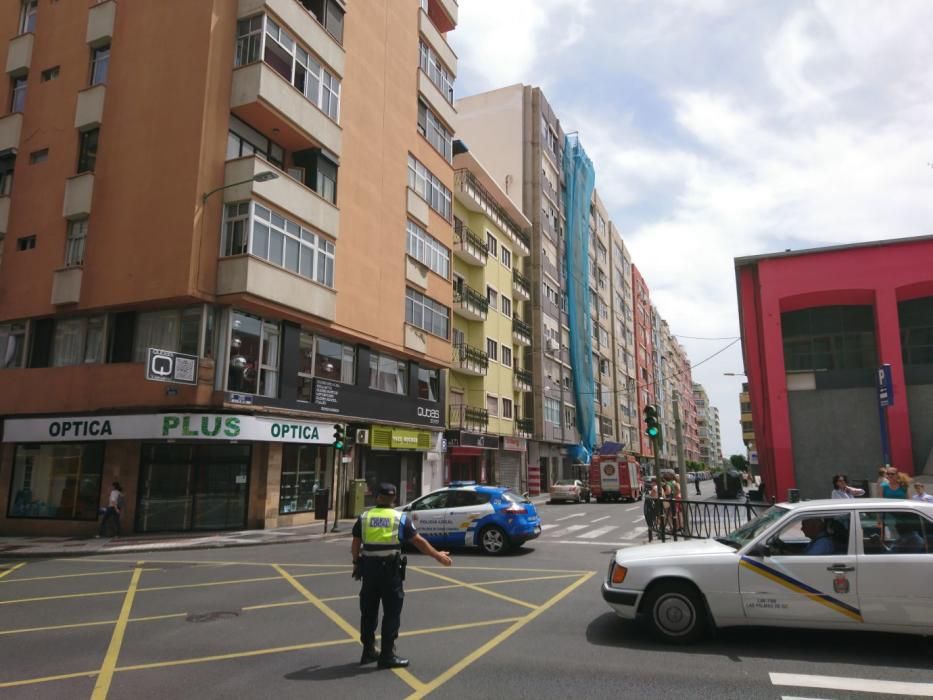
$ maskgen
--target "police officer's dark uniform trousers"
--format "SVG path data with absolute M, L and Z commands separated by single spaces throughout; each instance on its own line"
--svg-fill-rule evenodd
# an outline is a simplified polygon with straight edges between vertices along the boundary
M 383 607 L 382 633 L 381 638 L 382 652 L 377 656 L 380 668 L 394 668 L 408 665 L 408 661 L 395 656 L 394 647 L 400 626 L 400 619 L 404 598 L 403 582 L 404 572 L 404 560 L 401 554 L 401 544 L 403 540 L 411 539 L 415 532 L 406 515 L 388 507 L 377 506 L 361 515 L 354 527 L 353 536 L 363 540 L 358 573 L 363 578 L 360 594 L 361 626 L 361 641 L 364 647 L 361 663 L 376 661 L 375 634 L 377 628 L 380 600 Z

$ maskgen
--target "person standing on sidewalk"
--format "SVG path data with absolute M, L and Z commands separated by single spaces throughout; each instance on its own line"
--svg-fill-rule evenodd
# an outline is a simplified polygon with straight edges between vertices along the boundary
M 392 508 L 396 494 L 396 486 L 384 482 L 378 488 L 375 507 L 360 515 L 353 527 L 351 549 L 353 564 L 353 579 L 362 580 L 360 595 L 361 622 L 360 630 L 363 649 L 360 665 L 377 662 L 380 669 L 403 668 L 409 666 L 409 660 L 396 656 L 395 641 L 398 635 L 404 598 L 403 584 L 407 559 L 401 556 L 401 544 L 408 541 L 424 554 L 432 557 L 441 565 L 450 566 L 452 562 L 447 551 L 438 551 L 417 532 L 408 515 Z M 383 607 L 381 653 L 375 646 L 375 634 L 378 622 L 380 600 Z
M 113 519 L 115 530 L 115 536 L 119 537 L 121 534 L 121 519 L 124 502 L 124 497 L 123 490 L 119 482 L 115 481 L 112 484 L 112 489 L 109 496 L 108 505 L 101 521 L 98 537 L 104 537 L 108 523 Z

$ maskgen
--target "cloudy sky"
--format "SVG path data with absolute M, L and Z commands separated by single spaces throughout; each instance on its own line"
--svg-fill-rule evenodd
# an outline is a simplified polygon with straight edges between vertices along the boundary
M 756 1 L 726 0 L 459 0 L 460 23 L 450 40 L 460 59 L 456 89 L 460 97 L 519 82 L 543 87 L 566 132 L 577 130 L 596 168 L 598 190 L 651 289 L 652 298 L 677 335 L 727 339 L 739 335 L 733 260 L 736 256 L 933 233 L 933 0 Z M 730 341 L 681 339 L 695 365 L 694 379 L 704 384 L 721 413 L 725 453 L 743 452 L 737 396 L 743 379 L 722 374 L 744 370 L 738 343 L 707 363 L 698 364 Z

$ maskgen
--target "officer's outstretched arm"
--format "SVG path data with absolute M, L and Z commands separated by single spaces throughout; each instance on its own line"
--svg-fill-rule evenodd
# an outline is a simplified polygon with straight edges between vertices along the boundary
M 411 542 L 420 552 L 433 558 L 439 563 L 445 566 L 449 566 L 453 563 L 448 552 L 436 550 L 431 544 L 420 535 L 416 534 Z

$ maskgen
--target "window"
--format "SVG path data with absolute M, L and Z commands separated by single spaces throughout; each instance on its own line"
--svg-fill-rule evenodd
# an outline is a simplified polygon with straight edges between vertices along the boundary
M 499 413 L 499 402 L 498 397 L 489 395 L 487 395 L 486 400 L 486 407 L 489 417 L 498 417 Z
M 498 361 L 498 342 L 492 339 L 487 338 L 486 343 L 488 360 L 492 361 Z
M 20 113 L 24 111 L 27 89 L 28 79 L 26 75 L 11 78 L 11 98 L 10 111 L 13 113 Z
M 110 45 L 108 44 L 103 46 L 92 48 L 89 76 L 89 84 L 92 86 L 106 83 L 109 65 Z
M 224 211 L 221 256 L 234 256 L 248 253 L 328 287 L 334 286 L 335 245 L 321 235 L 315 233 L 254 202 L 241 202 L 226 205 Z
M 503 344 L 502 351 L 502 364 L 511 368 L 513 364 L 512 359 L 512 349 L 504 345 Z
M 407 363 L 401 360 L 375 352 L 370 353 L 370 388 L 400 395 L 407 395 Z
M 12 192 L 15 163 L 15 157 L 5 157 L 0 159 L 0 196 L 9 196 Z
M 445 279 L 449 278 L 450 264 L 450 252 L 445 246 L 412 221 L 407 220 L 407 253 L 411 256 Z
M 318 336 L 315 338 L 313 376 L 347 384 L 355 384 L 355 347 L 351 344 L 345 343 Z
M 340 4 L 335 0 L 300 0 L 301 3 L 315 18 L 338 43 L 342 43 L 343 38 L 344 16 L 344 11 Z
M 262 60 L 303 94 L 305 98 L 336 122 L 339 117 L 340 80 L 325 69 L 314 56 L 297 44 L 294 39 L 271 18 L 260 15 L 239 21 L 237 26 L 235 67 L 258 61 L 262 55 Z
M 768 544 L 772 551 L 772 556 L 795 556 L 799 555 L 816 556 L 847 555 L 849 548 L 849 529 L 850 517 L 848 512 L 834 516 L 813 514 L 796 518 L 787 525 L 776 535 L 769 540 Z
M 98 508 L 101 491 L 102 472 L 105 443 L 100 442 L 86 443 L 64 443 L 18 444 L 15 449 L 13 463 L 13 476 L 8 513 L 9 517 L 95 521 L 98 516 Z
M 571 429 L 575 429 L 575 409 L 572 407 L 564 405 L 564 424 L 566 428 Z
M 440 371 L 437 369 L 432 369 L 419 367 L 418 374 L 418 398 L 435 402 L 439 400 L 440 390 Z
M 489 306 L 494 309 L 498 308 L 498 293 L 491 286 L 487 286 L 486 292 L 487 296 L 487 301 Z
M 55 66 L 41 72 L 41 82 L 46 82 L 57 79 L 60 74 L 60 66 Z
M 65 319 L 55 319 L 54 324 L 51 365 L 57 367 L 96 363 L 103 362 L 104 343 L 105 317 L 101 315 L 97 316 Z
M 449 103 L 453 104 L 453 79 L 452 75 L 441 61 L 433 49 L 422 40 L 420 43 L 420 67 L 434 84 Z
M 84 260 L 88 221 L 87 218 L 69 221 L 68 226 L 66 241 L 65 260 L 65 267 L 77 267 L 83 265 Z
M 133 343 L 132 362 L 146 362 L 149 347 L 195 355 L 199 353 L 199 340 L 201 325 L 202 307 L 197 306 L 183 309 L 171 309 L 137 313 L 135 321 L 135 329 L 133 335 Z
M 77 168 L 77 173 L 93 172 L 95 168 L 98 147 L 99 133 L 99 129 L 92 129 L 79 134 L 79 150 Z
M 891 554 L 933 554 L 933 524 L 915 513 L 905 512 L 859 512 L 863 543 L 863 550 L 866 555 Z
M 314 496 L 327 482 L 325 476 L 327 469 L 326 451 L 319 446 L 314 445 L 284 444 L 283 449 L 281 479 L 279 489 L 279 514 L 286 514 L 314 511 Z
M 20 20 L 20 34 L 30 33 L 35 32 L 38 7 L 38 0 L 22 0 Z
M 509 251 L 504 245 L 501 249 L 501 262 L 506 268 L 511 269 L 512 267 L 512 258 L 510 249 Z
M 263 158 L 280 169 L 285 169 L 285 151 L 283 147 L 273 142 L 233 115 L 230 115 L 227 144 L 227 160 L 256 155 Z
M 502 418 L 510 420 L 513 418 L 513 403 L 511 399 L 506 398 L 502 398 Z
M 560 425 L 560 404 L 557 400 L 545 397 L 544 402 L 544 420 L 556 424 Z
M 905 365 L 933 365 L 933 296 L 901 302 L 898 305 L 903 361 Z
M 448 338 L 450 313 L 448 308 L 412 289 L 406 288 L 406 322 L 439 337 Z
M 26 324 L 23 322 L 0 324 L 0 369 L 23 367 L 26 332 Z
M 512 303 L 510 299 L 502 295 L 501 300 L 501 310 L 504 315 L 511 318 L 512 314 Z
M 418 104 L 418 130 L 428 141 L 449 163 L 452 159 L 452 147 L 453 135 L 423 101 L 419 99 Z
M 419 161 L 409 154 L 408 161 L 408 186 L 423 198 L 437 212 L 449 222 L 452 215 L 452 192 Z
M 32 236 L 21 237 L 17 239 L 17 251 L 24 251 L 34 249 L 36 246 L 36 235 L 30 235 Z
M 30 164 L 38 164 L 46 162 L 48 160 L 49 150 L 47 149 L 42 149 L 30 153 Z
M 279 328 L 276 324 L 239 311 L 233 311 L 230 316 L 232 320 L 227 387 L 228 391 L 256 394 L 272 397 L 276 396 L 279 359 Z
M 488 231 L 486 232 L 487 242 L 488 254 L 493 257 L 498 257 L 498 240 Z
M 828 306 L 783 313 L 781 318 L 785 363 L 787 371 L 802 370 L 873 368 L 877 366 L 873 310 L 871 306 Z

